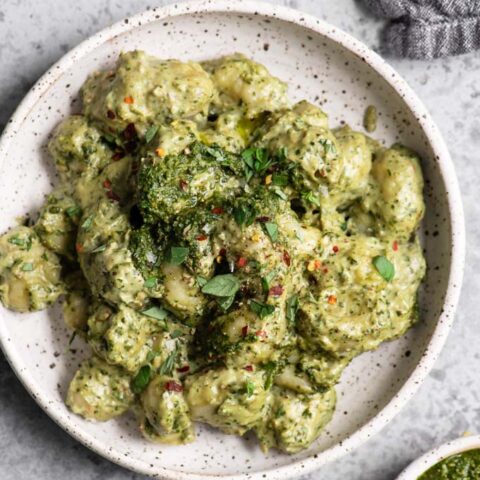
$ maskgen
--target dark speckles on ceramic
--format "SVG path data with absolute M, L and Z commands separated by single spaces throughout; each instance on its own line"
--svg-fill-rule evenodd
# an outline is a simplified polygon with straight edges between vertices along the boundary
M 427 215 L 424 224 L 424 242 L 429 268 L 421 298 L 422 322 L 403 338 L 356 359 L 346 371 L 338 388 L 339 401 L 336 415 L 320 438 L 308 451 L 292 456 L 272 452 L 263 456 L 252 437 L 240 438 L 224 435 L 200 424 L 197 429 L 197 441 L 187 446 L 178 447 L 153 445 L 141 439 L 133 417 L 97 424 L 84 421 L 67 410 L 63 402 L 67 384 L 82 357 L 90 353 L 78 337 L 69 347 L 69 333 L 63 326 L 59 309 L 23 316 L 2 311 L 0 333 L 3 349 L 17 374 L 40 405 L 68 432 L 85 444 L 111 460 L 134 470 L 160 478 L 181 479 L 233 478 L 238 479 L 280 479 L 304 474 L 353 449 L 384 426 L 413 395 L 433 364 L 449 331 L 461 281 L 464 250 L 463 215 L 454 171 L 443 141 L 424 108 L 399 76 L 365 46 L 333 27 L 303 13 L 256 2 L 202 1 L 155 9 L 121 22 L 95 36 L 72 51 L 50 70 L 33 88 L 9 123 L 0 144 L 2 207 L 0 231 L 7 229 L 17 216 L 37 210 L 56 178 L 43 148 L 53 127 L 68 114 L 78 110 L 78 90 L 89 72 L 112 65 L 120 51 L 138 48 L 158 56 L 201 60 L 239 51 L 265 64 L 276 75 L 289 83 L 292 100 L 306 98 L 323 106 L 329 114 L 332 126 L 345 121 L 354 128 L 361 129 L 364 108 L 371 103 L 377 107 L 380 121 L 375 135 L 389 143 L 401 141 L 421 152 L 426 182 Z

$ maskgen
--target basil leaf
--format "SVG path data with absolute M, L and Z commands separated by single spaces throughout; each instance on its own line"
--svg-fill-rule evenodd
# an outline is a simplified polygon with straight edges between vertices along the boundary
M 159 369 L 159 374 L 164 375 L 170 375 L 172 372 L 175 365 L 177 354 L 177 348 L 170 353 L 162 364 Z
M 302 196 L 305 200 L 319 207 L 321 206 L 320 201 L 317 197 L 312 191 L 308 191 L 303 193 Z
M 203 287 L 208 281 L 207 279 L 201 276 L 197 276 L 196 280 L 198 285 L 201 287 Z
M 145 143 L 150 143 L 150 142 L 155 136 L 158 131 L 159 127 L 157 125 L 153 125 L 149 127 L 145 134 Z
M 251 225 L 254 221 L 257 213 L 255 208 L 251 207 L 247 205 L 241 205 L 233 209 L 233 216 L 236 222 L 240 226 L 244 225 L 248 226 Z
M 286 317 L 288 321 L 292 324 L 295 322 L 296 313 L 297 313 L 299 306 L 299 300 L 298 295 L 294 294 L 287 300 L 286 305 Z
M 167 255 L 167 261 L 171 264 L 176 265 L 180 265 L 185 261 L 188 256 L 189 252 L 189 248 L 185 247 L 178 247 L 172 246 L 174 247 L 171 247 Z
M 205 151 L 218 161 L 223 162 L 227 160 L 227 159 L 224 153 L 220 150 L 216 148 L 207 146 L 206 148 L 205 146 Z
M 33 271 L 33 264 L 31 263 L 24 263 L 21 268 L 22 271 Z
M 80 207 L 75 205 L 68 208 L 65 211 L 68 216 L 72 218 L 80 215 L 81 213 L 81 209 Z
M 280 186 L 286 186 L 288 183 L 288 176 L 283 174 L 274 173 L 272 176 L 272 181 L 273 185 Z
M 273 383 L 273 379 L 276 372 L 277 366 L 276 362 L 272 361 L 270 361 L 263 365 L 263 369 L 265 370 L 265 377 L 264 389 L 266 390 L 270 389 Z
M 270 222 L 266 222 L 262 225 L 265 231 L 270 238 L 272 242 L 276 242 L 278 238 L 278 228 L 277 224 Z
M 219 297 L 227 297 L 234 296 L 240 287 L 240 281 L 232 274 L 225 274 L 223 275 L 218 275 L 214 277 L 210 280 L 203 286 L 201 291 L 203 293 Z
M 233 303 L 235 298 L 235 295 L 230 295 L 232 296 L 219 297 L 218 296 L 217 301 L 218 305 L 223 309 L 221 310 L 227 311 Z
M 394 265 L 384 256 L 380 255 L 373 258 L 372 262 L 375 267 L 379 273 L 385 280 L 389 282 L 394 278 L 395 272 Z
M 251 310 L 255 313 L 262 319 L 272 314 L 275 310 L 275 306 L 273 305 L 263 303 L 253 300 L 250 301 L 250 306 Z
M 89 230 L 90 226 L 91 227 L 93 220 L 93 215 L 89 215 L 84 221 L 81 225 L 81 229 L 82 228 L 85 230 Z
M 272 271 L 268 273 L 264 278 L 263 276 L 261 280 L 262 282 L 262 286 L 263 290 L 265 293 L 269 291 L 270 286 L 271 282 L 275 276 L 276 274 L 276 270 L 272 270 Z
M 175 339 L 183 335 L 183 332 L 179 329 L 175 329 L 170 335 L 172 339 Z
M 150 381 L 152 373 L 152 368 L 148 365 L 143 365 L 140 369 L 136 376 L 132 379 L 131 388 L 133 392 L 138 394 L 142 392 L 147 386 Z
M 145 280 L 144 285 L 145 288 L 152 288 L 156 286 L 157 282 L 157 281 L 156 277 L 150 277 Z
M 246 385 L 246 393 L 248 397 L 252 396 L 255 390 L 255 384 L 251 382 L 247 382 Z
M 142 314 L 151 318 L 153 318 L 157 320 L 163 320 L 167 318 L 168 316 L 168 311 L 161 307 L 154 306 L 144 311 L 142 311 Z
M 104 244 L 97 247 L 90 251 L 90 253 L 99 253 L 105 251 L 105 249 L 108 247 Z

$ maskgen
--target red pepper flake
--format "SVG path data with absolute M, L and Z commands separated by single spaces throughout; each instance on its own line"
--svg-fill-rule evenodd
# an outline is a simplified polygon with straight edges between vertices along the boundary
M 339 247 L 336 245 L 335 244 L 332 248 L 333 252 L 336 253 L 339 251 Z
M 256 221 L 262 223 L 268 222 L 270 219 L 270 217 L 266 216 L 261 216 L 256 218 Z
M 185 365 L 185 366 L 178 368 L 177 367 L 177 372 L 181 373 L 185 373 L 189 371 L 190 370 L 190 366 L 189 365 Z
M 394 241 L 392 245 L 393 251 L 398 251 L 399 245 L 398 247 L 398 242 L 396 241 Z
M 283 261 L 285 264 L 285 265 L 289 267 L 291 264 L 291 258 L 288 252 L 286 251 L 284 251 L 283 254 Z
M 327 302 L 331 305 L 333 305 L 337 303 L 337 297 L 334 295 L 329 295 L 327 299 Z
M 330 271 L 329 270 L 326 266 L 324 269 L 323 267 L 323 273 L 326 274 Z
M 255 335 L 262 338 L 266 338 L 267 336 L 267 332 L 263 330 L 259 330 L 255 332 Z
M 182 392 L 183 390 L 183 386 L 179 383 L 175 381 L 169 381 L 165 383 L 165 389 L 166 391 L 175 392 Z
M 111 110 L 108 110 L 107 113 L 107 117 L 112 120 L 116 118 L 116 117 L 115 113 Z
M 277 285 L 272 287 L 269 289 L 269 295 L 272 296 L 280 296 L 282 295 L 284 290 L 282 286 L 281 285 Z
M 244 371 L 245 370 L 249 372 L 253 372 L 254 368 L 252 365 L 247 365 L 244 367 Z
M 112 190 L 108 190 L 106 193 L 106 196 L 111 200 L 118 202 L 121 200 L 119 196 L 114 192 Z
M 226 256 L 227 250 L 226 252 L 226 248 L 222 247 L 219 252 L 219 255 L 223 257 Z
M 129 123 L 123 132 L 123 135 L 126 140 L 131 140 L 137 137 L 137 132 L 134 123 Z
M 237 266 L 240 268 L 242 268 L 246 266 L 248 262 L 248 259 L 244 257 L 240 257 L 237 261 Z
M 111 180 L 105 179 L 107 180 L 104 180 L 102 184 L 104 188 L 108 190 L 111 189 L 112 185 L 113 184 L 109 181 Z
M 75 244 L 75 248 L 77 252 L 78 253 L 82 253 L 84 248 L 82 244 L 78 243 Z
M 211 208 L 213 209 L 211 210 L 213 214 L 218 215 L 222 214 L 224 213 L 224 209 L 221 207 L 213 207 L 215 208 Z
M 132 96 L 128 96 L 124 98 L 124 103 L 129 104 L 133 104 L 134 102 L 134 100 Z
M 180 180 L 179 182 L 179 186 L 181 190 L 186 191 L 188 184 L 185 180 Z
M 243 337 L 247 336 L 249 330 L 249 326 L 247 325 L 243 326 L 241 332 Z
M 112 158 L 113 161 L 118 161 L 125 157 L 125 152 L 123 151 L 118 151 L 113 154 L 111 158 Z
M 197 242 L 198 241 L 204 241 L 208 239 L 209 238 L 205 235 L 201 234 L 196 237 Z

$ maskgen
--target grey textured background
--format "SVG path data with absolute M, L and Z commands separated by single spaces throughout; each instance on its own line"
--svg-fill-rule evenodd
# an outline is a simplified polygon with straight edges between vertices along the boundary
M 479 195 L 480 169 L 480 52 L 459 57 L 427 62 L 390 59 L 390 63 L 403 75 L 426 104 L 447 140 L 457 169 L 463 195 L 467 224 L 467 262 L 464 286 L 456 322 L 447 344 L 435 368 L 417 395 L 394 421 L 377 436 L 354 453 L 323 468 L 304 480 L 391 480 L 413 459 L 434 446 L 461 435 L 466 431 L 475 432 L 480 422 L 480 380 L 478 376 L 480 361 L 480 336 L 477 307 L 480 282 L 480 203 Z M 0 132 L 25 93 L 43 72 L 73 46 L 105 26 L 126 16 L 165 2 L 150 0 L 0 0 Z M 5 480 L 39 479 L 43 480 L 86 479 L 139 480 L 143 478 L 114 465 L 81 446 L 48 418 L 28 395 L 0 353 L 0 479 Z M 288 5 L 316 15 L 349 32 L 377 51 L 381 22 L 371 18 L 355 0 L 270 0 L 274 3 Z

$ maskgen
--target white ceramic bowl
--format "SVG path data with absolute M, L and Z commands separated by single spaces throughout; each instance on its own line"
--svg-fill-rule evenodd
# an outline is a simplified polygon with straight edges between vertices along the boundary
M 65 329 L 58 309 L 21 316 L 1 309 L 0 337 L 3 350 L 17 375 L 42 408 L 67 431 L 84 444 L 111 460 L 138 472 L 171 479 L 202 479 L 221 478 L 238 479 L 285 478 L 309 472 L 353 449 L 380 430 L 414 394 L 435 361 L 450 329 L 461 283 L 464 257 L 464 231 L 462 207 L 454 169 L 444 142 L 423 105 L 403 80 L 378 56 L 357 40 L 316 18 L 297 11 L 262 3 L 220 0 L 178 4 L 152 10 L 120 22 L 90 38 L 65 56 L 44 75 L 25 98 L 8 124 L 0 144 L 1 232 L 13 225 L 17 216 L 36 211 L 54 182 L 54 174 L 44 147 L 52 128 L 65 116 L 78 109 L 77 94 L 87 75 L 94 70 L 112 65 L 121 50 L 140 48 L 158 56 L 200 60 L 240 51 L 267 65 L 272 72 L 290 84 L 292 99 L 306 98 L 323 106 L 329 112 L 332 126 L 344 120 L 360 130 L 364 107 L 373 103 L 379 110 L 379 128 L 375 135 L 389 143 L 400 140 L 422 154 L 426 188 L 427 213 L 424 223 L 425 250 L 429 268 L 421 299 L 422 322 L 402 338 L 356 359 L 346 371 L 338 387 L 338 407 L 332 422 L 309 450 L 290 456 L 273 451 L 264 457 L 253 438 L 241 439 L 199 425 L 197 442 L 181 447 L 151 445 L 142 439 L 132 416 L 101 424 L 90 423 L 70 413 L 64 405 L 65 390 L 74 371 L 89 349 L 78 338 L 73 345 L 75 353 L 68 352 L 69 332 Z
M 413 462 L 398 476 L 397 480 L 417 480 L 419 476 L 426 472 L 427 470 L 441 461 L 453 455 L 474 449 L 480 449 L 480 436 L 475 435 L 473 436 L 465 436 L 446 443 L 435 449 L 428 452 Z

